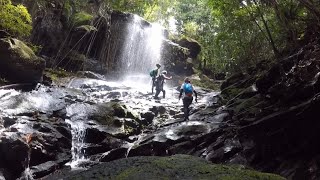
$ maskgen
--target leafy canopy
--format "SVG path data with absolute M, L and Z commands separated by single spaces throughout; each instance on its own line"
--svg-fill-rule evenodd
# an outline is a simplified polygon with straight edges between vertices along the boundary
M 29 35 L 30 35 L 32 27 L 31 24 L 32 22 L 31 17 L 27 10 L 25 6 L 21 5 L 13 5 L 10 0 L 1 0 L 0 3 L 0 29 L 6 31 L 11 34 L 15 35 L 19 37 L 25 37 Z

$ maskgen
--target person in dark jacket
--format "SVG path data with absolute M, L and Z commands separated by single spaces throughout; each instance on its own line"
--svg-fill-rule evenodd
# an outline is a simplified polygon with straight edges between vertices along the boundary
M 179 100 L 180 100 L 183 94 L 183 106 L 184 116 L 184 120 L 188 120 L 189 118 L 189 107 L 192 103 L 193 99 L 193 93 L 195 96 L 195 100 L 197 103 L 197 93 L 194 89 L 188 77 L 186 78 L 185 78 L 184 82 L 181 87 L 180 89 Z
M 163 88 L 165 80 L 169 80 L 172 79 L 172 76 L 168 77 L 165 75 L 167 75 L 167 71 L 164 70 L 157 78 L 155 83 L 156 85 L 156 93 L 154 98 L 157 99 L 158 99 L 158 96 L 162 90 L 163 94 L 163 98 L 165 98 L 165 93 L 166 93 L 164 89 Z
M 160 64 L 156 64 L 156 67 L 158 67 L 150 72 L 150 76 L 152 77 L 152 95 L 153 93 L 155 85 L 156 86 L 155 82 L 157 77 L 158 77 L 159 73 L 159 68 L 160 70 L 161 66 Z

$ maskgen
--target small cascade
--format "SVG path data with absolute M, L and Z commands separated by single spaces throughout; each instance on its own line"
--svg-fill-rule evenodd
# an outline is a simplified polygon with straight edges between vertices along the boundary
M 31 153 L 32 149 L 30 146 L 30 143 L 32 139 L 32 135 L 30 134 L 28 134 L 25 138 L 25 140 L 28 146 L 28 152 L 27 156 L 28 155 L 26 163 L 26 168 L 23 173 L 21 179 L 28 180 L 32 180 L 34 179 L 32 173 L 31 169 L 30 168 Z
M 85 142 L 84 142 L 86 134 L 86 128 L 84 123 L 82 122 L 84 121 L 74 121 L 67 119 L 66 122 L 71 125 L 72 143 L 72 149 L 71 147 L 72 158 L 71 162 L 67 163 L 71 168 L 81 168 L 79 166 L 81 162 L 85 162 L 88 161 L 85 156 Z
M 126 153 L 125 156 L 127 158 L 132 148 L 138 145 L 139 145 L 139 144 L 142 140 L 145 135 L 143 132 L 140 132 L 142 133 L 137 136 L 137 140 L 131 143 L 128 143 L 126 144 L 128 148 Z
M 120 64 L 118 66 L 123 75 L 142 74 L 147 74 L 151 69 L 155 67 L 156 63 L 161 63 L 161 59 L 160 54 L 163 37 L 163 28 L 159 25 L 155 24 L 151 24 L 151 26 L 147 26 L 143 25 L 143 21 L 141 17 L 134 15 L 133 22 L 128 24 L 127 29 L 127 34 L 121 56 L 120 60 Z

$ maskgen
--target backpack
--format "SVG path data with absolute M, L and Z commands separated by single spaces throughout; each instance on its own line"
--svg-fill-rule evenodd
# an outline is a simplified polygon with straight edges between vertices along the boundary
M 193 91 L 193 88 L 191 84 L 189 83 L 185 83 L 183 87 L 183 89 L 185 93 L 186 94 L 190 94 L 191 93 L 192 95 Z
M 150 74 L 151 77 L 155 77 L 157 74 L 157 69 L 153 69 L 155 70 L 151 70 L 149 74 Z

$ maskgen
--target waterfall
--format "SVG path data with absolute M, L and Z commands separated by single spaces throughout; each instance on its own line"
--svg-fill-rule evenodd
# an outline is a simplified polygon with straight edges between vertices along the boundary
M 70 124 L 71 128 L 72 140 L 72 149 L 71 147 L 72 160 L 66 165 L 70 165 L 71 168 L 79 168 L 79 163 L 83 162 L 88 161 L 85 157 L 85 143 L 84 141 L 86 133 L 86 129 L 85 125 L 83 121 L 78 121 L 66 120 L 66 122 Z
M 163 29 L 160 25 L 156 24 L 152 24 L 149 26 L 147 26 L 145 20 L 144 22 L 140 16 L 134 15 L 132 22 L 128 23 L 126 32 L 125 37 L 124 45 L 120 57 L 118 66 L 120 70 L 125 77 L 129 75 L 142 74 L 149 74 L 149 71 L 154 68 L 157 63 L 161 63 L 161 59 L 160 54 L 163 37 Z

